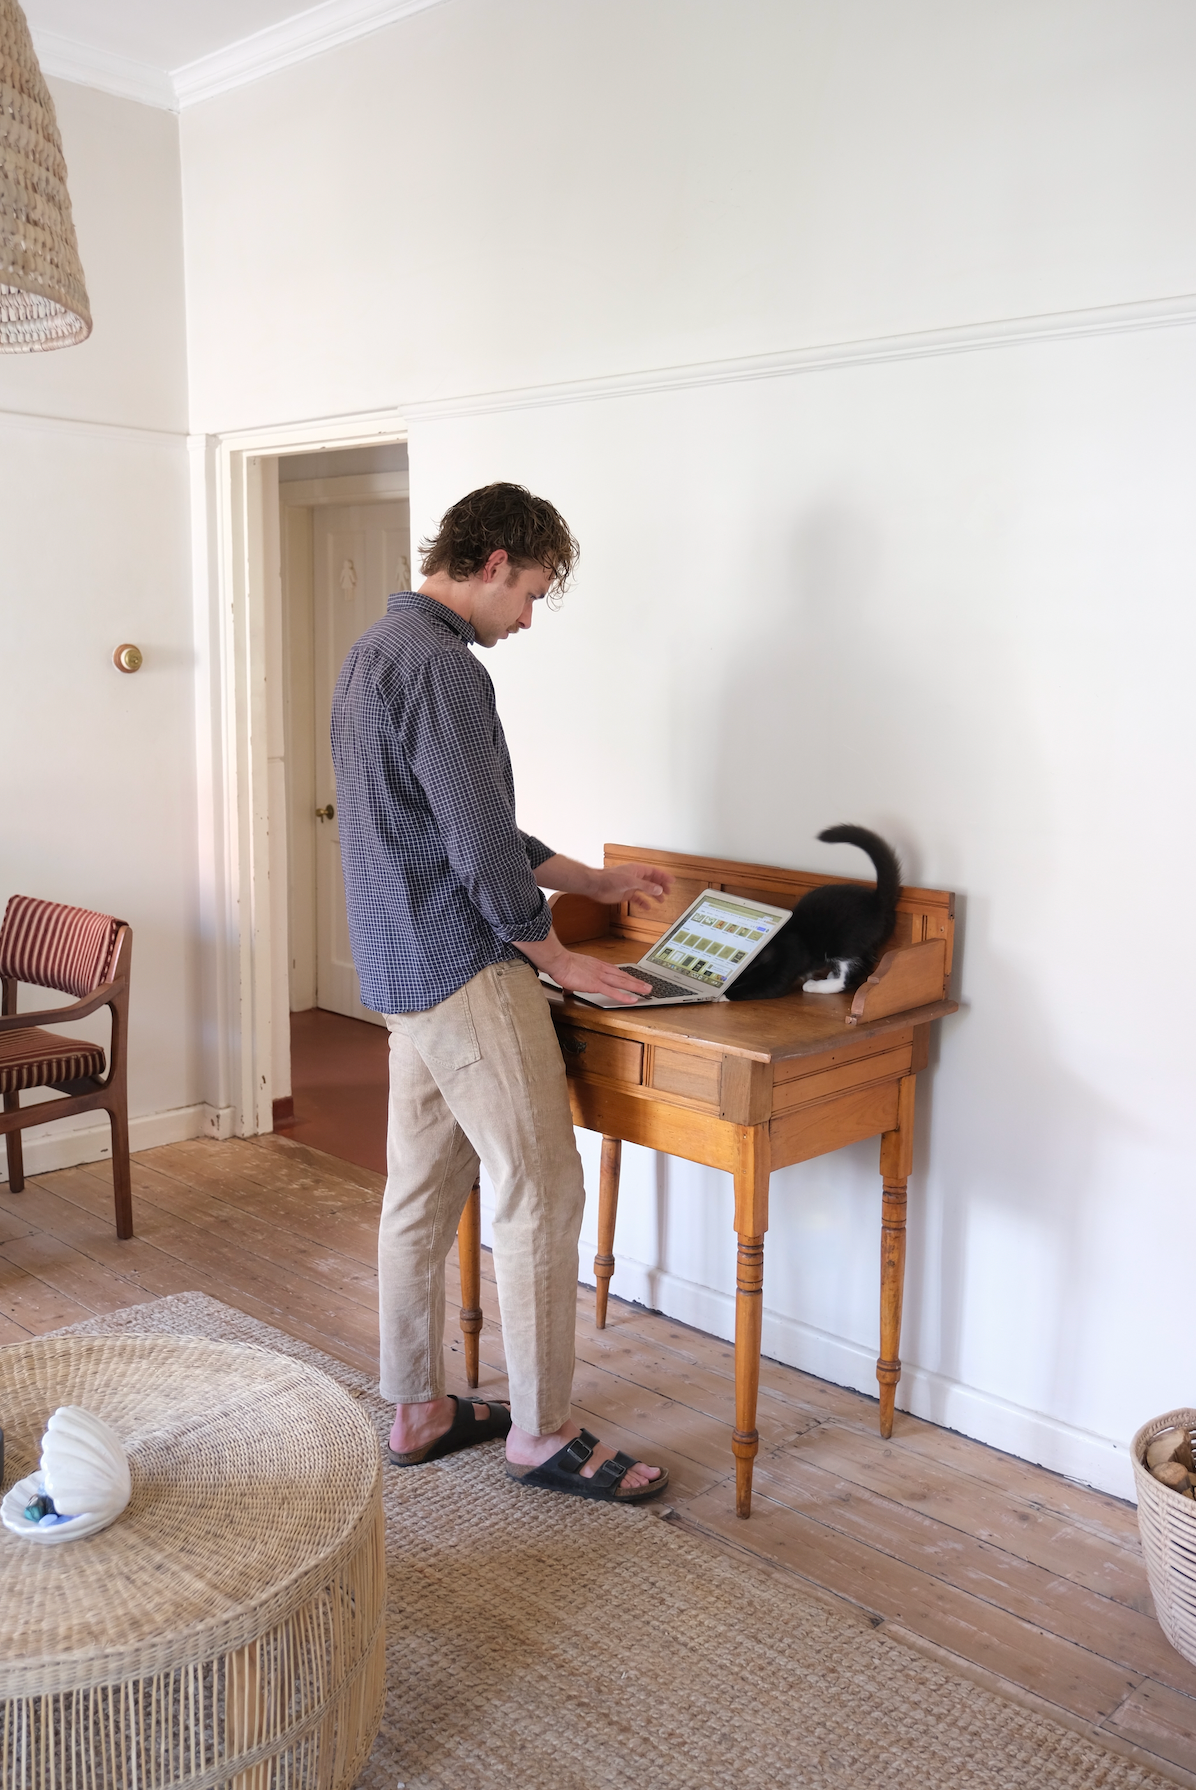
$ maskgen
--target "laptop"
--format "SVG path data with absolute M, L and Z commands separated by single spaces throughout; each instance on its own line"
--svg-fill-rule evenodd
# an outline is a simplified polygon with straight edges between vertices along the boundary
M 718 1000 L 790 917 L 790 910 L 709 889 L 696 899 L 641 960 L 617 966 L 635 977 L 650 983 L 654 992 L 629 1003 L 600 994 L 571 991 L 572 998 L 604 1008 L 700 1003 Z

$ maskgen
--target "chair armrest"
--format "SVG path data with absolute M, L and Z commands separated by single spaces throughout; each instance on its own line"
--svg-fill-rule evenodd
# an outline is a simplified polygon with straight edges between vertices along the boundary
M 29 1012 L 0 1016 L 0 1033 L 40 1026 L 64 1023 L 84 1018 L 103 1006 L 111 1004 L 119 992 L 121 984 L 114 982 L 109 982 L 101 985 L 89 995 L 65 1007 L 35 1012 Z

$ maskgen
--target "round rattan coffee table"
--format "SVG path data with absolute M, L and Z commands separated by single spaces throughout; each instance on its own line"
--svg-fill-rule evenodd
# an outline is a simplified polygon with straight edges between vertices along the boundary
M 379 1445 L 370 1423 L 345 1391 L 312 1367 L 262 1349 L 195 1338 L 122 1335 L 44 1338 L 0 1348 L 0 1423 L 5 1431 L 5 1487 L 36 1469 L 44 1422 L 58 1404 L 80 1404 L 111 1423 L 129 1450 L 133 1490 L 130 1505 L 107 1531 L 64 1545 L 43 1548 L 0 1528 L 0 1784 L 7 1790 L 168 1790 L 344 1790 L 359 1774 L 376 1734 L 383 1702 L 385 1571 Z

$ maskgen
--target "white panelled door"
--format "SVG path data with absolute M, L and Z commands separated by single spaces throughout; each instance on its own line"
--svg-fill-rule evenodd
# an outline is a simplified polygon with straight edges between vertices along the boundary
M 335 784 L 329 738 L 332 694 L 344 659 L 358 637 L 385 614 L 389 593 L 411 587 L 409 505 L 406 500 L 318 507 L 314 511 L 314 578 L 317 849 L 316 880 L 317 1007 L 381 1024 L 379 1017 L 362 1005 L 350 949 L 337 819 Z

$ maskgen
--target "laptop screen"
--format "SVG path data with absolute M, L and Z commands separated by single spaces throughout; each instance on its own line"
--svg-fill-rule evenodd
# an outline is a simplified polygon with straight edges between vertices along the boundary
M 654 964 L 716 990 L 721 990 L 728 978 L 788 920 L 790 913 L 707 891 L 641 961 Z

